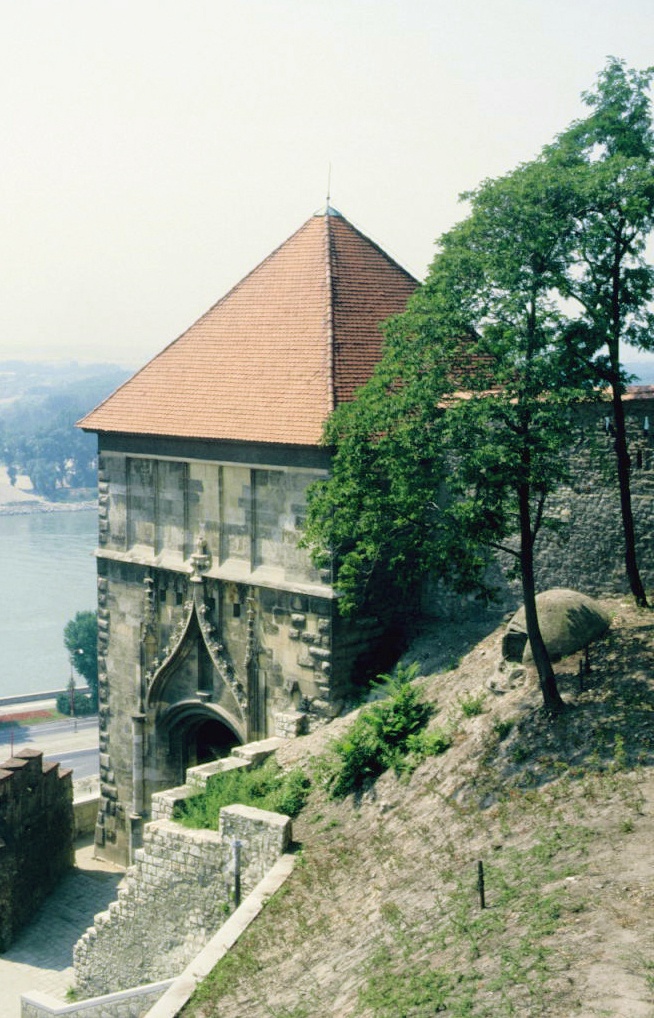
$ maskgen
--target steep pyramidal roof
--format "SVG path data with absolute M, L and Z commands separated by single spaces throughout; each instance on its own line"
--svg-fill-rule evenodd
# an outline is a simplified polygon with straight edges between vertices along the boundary
M 324 421 L 337 404 L 352 398 L 355 390 L 367 380 L 380 353 L 382 339 L 378 323 L 402 310 L 418 283 L 409 274 L 332 208 L 308 221 L 186 331 L 79 423 L 86 431 L 308 445 L 318 445 Z

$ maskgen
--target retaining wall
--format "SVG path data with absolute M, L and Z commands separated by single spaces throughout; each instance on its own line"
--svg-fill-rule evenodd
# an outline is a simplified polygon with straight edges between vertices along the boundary
M 545 502 L 545 520 L 553 522 L 556 528 L 542 526 L 535 545 L 535 576 L 537 592 L 556 587 L 568 587 L 596 597 L 629 591 L 624 562 L 624 537 L 620 505 L 611 404 L 601 403 L 577 407 L 572 443 L 568 454 L 569 476 Z M 631 492 L 639 570 L 646 589 L 654 587 L 654 400 L 634 391 L 625 400 L 626 421 L 630 463 Z M 520 580 L 506 576 L 517 562 L 511 555 L 500 554 L 488 573 L 488 580 L 498 593 L 496 603 L 487 603 L 472 596 L 463 598 L 448 591 L 438 581 L 424 584 L 422 607 L 426 614 L 445 619 L 478 616 L 486 610 L 497 613 L 515 609 L 523 601 Z
M 155 821 L 145 826 L 143 847 L 135 852 L 135 864 L 128 870 L 118 898 L 107 911 L 95 916 L 95 923 L 77 943 L 74 953 L 77 987 L 81 993 L 98 996 L 180 973 L 233 911 L 234 885 L 234 840 L 240 841 L 241 885 L 243 894 L 248 894 L 288 847 L 291 835 L 291 823 L 288 817 L 249 807 L 234 805 L 221 810 L 219 831 L 189 829 L 168 820 Z

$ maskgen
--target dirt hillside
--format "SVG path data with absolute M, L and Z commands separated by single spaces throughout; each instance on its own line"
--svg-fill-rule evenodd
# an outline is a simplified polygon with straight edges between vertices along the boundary
M 328 1015 L 391 1018 L 433 1015 L 645 1018 L 654 1014 L 654 616 L 621 600 L 603 601 L 613 620 L 608 635 L 590 649 L 590 671 L 579 672 L 579 655 L 559 663 L 556 668 L 567 711 L 554 721 L 543 715 L 534 671 L 513 666 L 499 671 L 502 627 L 480 639 L 479 628 L 435 628 L 415 641 L 407 658 L 421 663 L 424 695 L 435 707 L 430 726 L 448 729 L 454 738 L 450 750 L 424 761 L 408 780 L 386 772 L 360 800 L 330 801 L 316 778 L 308 805 L 293 826 L 300 859 L 290 880 L 182 1013 L 188 1018 L 316 1018 Z M 332 736 L 352 723 L 350 717 L 284 747 L 282 764 L 309 763 Z M 481 909 L 477 885 L 479 860 L 483 862 L 487 908 Z M 470 649 L 458 662 L 459 648 Z

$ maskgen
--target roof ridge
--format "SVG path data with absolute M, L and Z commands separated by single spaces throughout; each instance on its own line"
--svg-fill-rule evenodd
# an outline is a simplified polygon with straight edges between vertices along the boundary
M 362 240 L 374 248 L 390 265 L 404 274 L 409 279 L 413 282 L 419 285 L 419 280 L 407 269 L 394 258 L 376 241 L 366 234 L 341 213 L 334 209 L 337 213 L 335 217 L 328 216 L 324 217 L 328 220 L 332 218 L 347 225 Z
M 327 371 L 327 384 L 328 414 L 335 410 L 335 362 L 334 339 L 334 304 L 335 300 L 332 264 L 332 242 L 330 226 L 331 215 L 325 213 L 324 218 L 325 228 L 325 249 L 327 300 L 328 304 L 327 313 L 327 356 L 328 360 Z

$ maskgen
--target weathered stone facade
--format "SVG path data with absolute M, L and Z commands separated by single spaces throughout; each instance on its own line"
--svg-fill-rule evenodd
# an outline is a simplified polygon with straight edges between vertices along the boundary
M 348 624 L 339 617 L 329 575 L 319 573 L 299 544 L 308 484 L 325 474 L 329 459 L 323 450 L 233 449 L 223 443 L 149 442 L 150 455 L 143 455 L 139 441 L 102 439 L 100 450 L 100 518 L 98 563 L 101 810 L 96 835 L 97 848 L 108 857 L 123 862 L 131 844 L 137 847 L 142 821 L 148 818 L 152 793 L 181 782 L 186 767 L 228 752 L 232 745 L 273 734 L 298 735 L 307 719 L 331 717 L 348 691 L 357 662 L 370 650 L 379 634 L 379 625 L 369 620 Z
M 27 748 L 0 764 L 0 951 L 7 950 L 18 931 L 25 925 L 65 873 L 74 863 L 73 839 L 74 831 L 72 771 L 60 771 L 58 763 L 44 763 L 42 752 Z
M 629 590 L 624 563 L 624 544 L 610 403 L 580 406 L 576 413 L 578 430 L 570 454 L 571 474 L 569 483 L 561 488 L 551 500 L 549 514 L 563 525 L 559 533 L 543 532 L 537 546 L 537 582 L 539 591 L 555 586 L 569 587 L 595 596 Z M 631 471 L 631 489 L 639 566 L 645 587 L 654 587 L 654 392 L 643 388 L 630 393 L 625 403 Z

